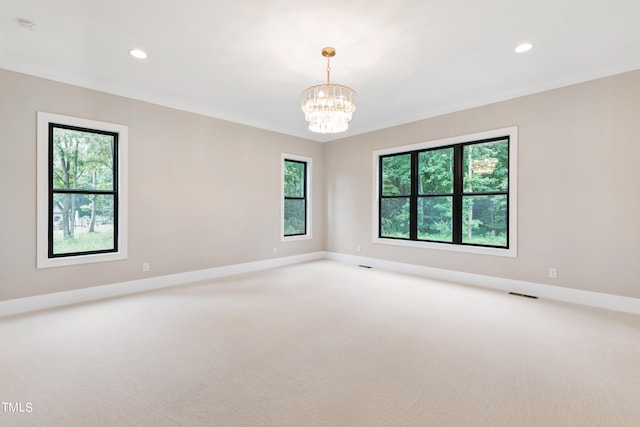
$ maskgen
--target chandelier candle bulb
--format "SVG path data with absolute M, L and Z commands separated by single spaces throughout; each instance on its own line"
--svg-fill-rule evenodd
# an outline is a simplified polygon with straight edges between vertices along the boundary
M 327 58 L 327 83 L 309 87 L 302 92 L 302 103 L 301 107 L 309 124 L 309 131 L 323 134 L 328 133 L 338 133 L 348 130 L 348 124 L 352 118 L 352 113 L 356 110 L 355 99 L 355 91 L 347 86 L 332 84 L 330 78 L 330 58 L 335 56 L 335 49 L 330 47 L 326 47 L 322 49 L 322 55 Z

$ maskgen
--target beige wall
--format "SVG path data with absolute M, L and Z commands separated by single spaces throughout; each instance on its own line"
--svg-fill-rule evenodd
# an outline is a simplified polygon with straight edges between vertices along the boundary
M 358 255 L 414 264 L 640 298 L 640 193 L 638 189 L 640 164 L 640 70 L 620 75 L 438 117 L 327 143 L 324 147 L 326 206 L 325 231 L 328 251 Z M 371 216 L 373 197 L 372 151 L 380 149 L 509 127 L 518 126 L 518 258 L 510 258 L 373 244 Z M 558 268 L 558 279 L 548 279 L 548 267 Z M 361 245 L 361 252 L 356 252 L 356 245 Z
M 0 190 L 0 300 L 48 293 L 272 258 L 275 246 L 279 257 L 323 250 L 323 146 L 319 143 L 240 125 L 7 71 L 0 69 Z M 128 260 L 36 270 L 36 114 L 37 110 L 127 125 L 129 129 L 129 255 Z M 282 151 L 313 158 L 313 236 L 312 240 L 280 243 L 280 168 Z M 150 262 L 151 272 L 142 273 L 142 262 Z
M 640 71 L 607 78 L 323 144 L 15 73 L 0 69 L 0 190 L 0 300 L 48 293 L 272 258 L 276 246 L 280 257 L 325 250 L 461 271 L 640 298 L 640 197 L 637 173 L 640 155 Z M 519 127 L 518 178 L 518 258 L 507 258 L 373 244 L 371 212 L 373 199 L 372 154 L 374 150 L 513 126 Z M 35 266 L 36 170 L 36 114 L 37 110 L 129 125 L 129 259 L 123 261 L 36 270 Z M 280 243 L 280 154 L 284 152 L 313 157 L 314 185 L 313 240 Z M 558 279 L 547 278 L 548 267 L 558 267 Z M 143 261 L 151 264 L 150 274 L 140 271 Z

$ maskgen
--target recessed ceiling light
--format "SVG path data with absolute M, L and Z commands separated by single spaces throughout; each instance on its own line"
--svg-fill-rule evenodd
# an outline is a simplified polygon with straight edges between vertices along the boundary
M 515 48 L 515 52 L 517 53 L 521 53 L 526 52 L 533 48 L 533 44 L 529 42 L 526 42 L 522 43 Z
M 147 58 L 147 54 L 143 51 L 139 49 L 132 49 L 128 52 L 134 57 L 140 59 L 145 59 Z

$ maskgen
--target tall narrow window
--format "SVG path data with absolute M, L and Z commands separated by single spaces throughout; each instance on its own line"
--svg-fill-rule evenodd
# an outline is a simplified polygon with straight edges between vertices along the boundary
M 374 159 L 377 163 L 377 229 L 373 240 L 379 243 L 402 244 L 405 240 L 411 246 L 422 245 L 426 247 L 515 256 L 515 172 L 516 128 L 495 131 L 406 147 L 400 151 L 384 150 L 374 153 Z
M 283 209 L 282 224 L 282 235 L 285 240 L 289 240 L 292 238 L 310 238 L 310 227 L 309 220 L 310 216 L 309 187 L 311 159 L 298 156 L 283 155 L 282 174 Z
M 123 217 L 126 207 L 122 180 L 125 176 L 121 170 L 126 163 L 122 159 L 126 151 L 126 127 L 39 112 L 38 157 L 38 267 L 43 267 L 126 258 L 126 239 L 122 232 L 127 229 Z

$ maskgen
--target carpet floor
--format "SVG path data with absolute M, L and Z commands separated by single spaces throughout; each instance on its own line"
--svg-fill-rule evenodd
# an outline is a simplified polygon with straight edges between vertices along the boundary
M 134 295 L 0 319 L 0 425 L 7 426 L 534 426 L 640 426 L 640 316 L 550 301 L 528 299 L 492 291 L 326 261 L 317 261 Z

